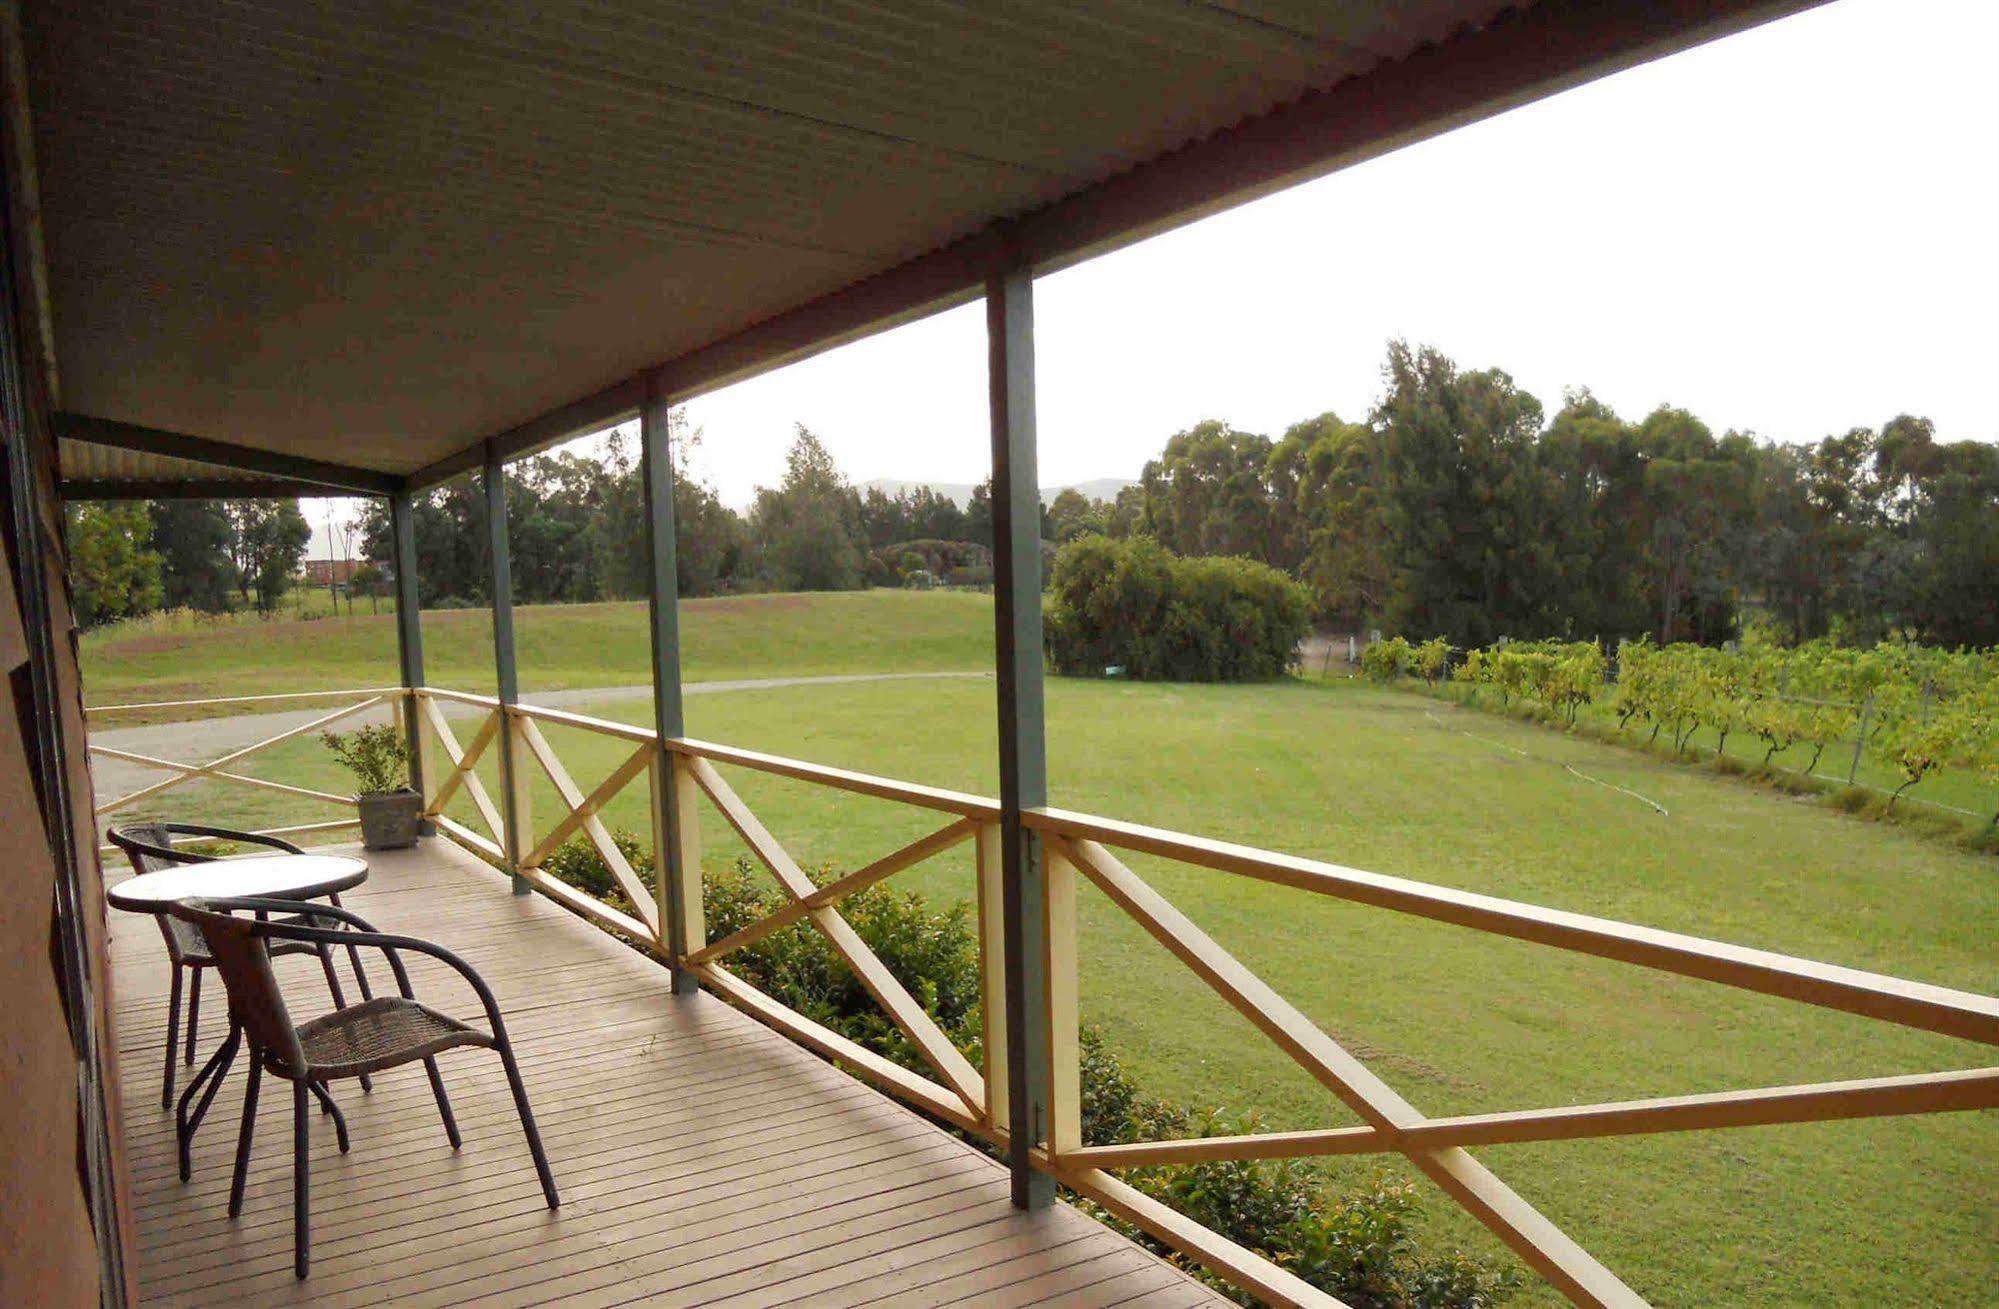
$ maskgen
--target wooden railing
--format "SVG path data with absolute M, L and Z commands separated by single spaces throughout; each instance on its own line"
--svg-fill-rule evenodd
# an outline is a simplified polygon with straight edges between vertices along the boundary
M 670 956 L 666 877 L 645 887 L 598 814 L 644 773 L 652 789 L 655 832 L 663 805 L 678 807 L 681 867 L 700 868 L 700 807 L 707 806 L 731 828 L 790 898 L 781 908 L 717 941 L 706 941 L 698 881 L 690 883 L 682 912 L 690 940 L 703 943 L 677 960 L 708 988 L 793 1039 L 845 1065 L 890 1092 L 947 1122 L 990 1139 L 1004 1138 L 1006 1113 L 1003 1043 L 988 1043 L 987 1068 L 975 1068 L 843 918 L 839 906 L 848 896 L 968 841 L 976 848 L 986 1031 L 1002 1031 L 998 897 L 998 807 L 993 801 L 689 739 L 672 739 L 662 753 L 653 731 L 566 712 L 453 692 L 415 691 L 420 717 L 450 766 L 438 772 L 424 808 L 442 830 L 526 879 L 532 886 L 596 922 Z M 823 886 L 817 886 L 718 770 L 721 763 L 905 804 L 946 816 L 941 827 Z M 929 1075 L 912 1072 L 761 993 L 725 966 L 728 955 L 800 921 L 823 933 L 882 1010 L 929 1065 Z M 564 806 L 550 823 L 527 811 L 526 767 L 516 763 L 516 823 L 522 849 L 509 858 L 503 812 L 473 771 L 503 730 L 513 731 L 517 761 L 533 760 Z M 587 794 L 574 782 L 542 730 L 543 724 L 586 731 L 632 743 L 632 752 Z M 634 913 L 605 904 L 543 871 L 549 856 L 580 834 L 604 861 Z M 462 745 L 437 702 L 468 704 L 486 710 Z M 443 812 L 461 788 L 467 791 L 487 830 L 476 831 Z
M 1324 896 L 1999 1046 L 1998 999 L 1056 809 L 1026 814 L 1026 824 L 1042 836 L 1046 874 L 1047 1011 L 1035 1020 L 1055 1082 L 1037 1163 L 1074 1190 L 1276 1304 L 1337 1303 L 1268 1260 L 1189 1220 L 1114 1176 L 1117 1169 L 1221 1160 L 1401 1154 L 1578 1305 L 1627 1306 L 1645 1302 L 1468 1152 L 1470 1147 L 1999 1107 L 1999 1067 L 1601 1104 L 1429 1118 L 1224 949 L 1125 864 L 1113 851 L 1137 852 Z M 976 842 L 984 1031 L 1004 1031 L 997 803 L 992 800 L 690 739 L 664 742 L 671 779 L 654 778 L 655 803 L 678 805 L 682 867 L 699 868 L 699 814 L 704 797 L 788 892 L 789 903 L 760 921 L 691 951 L 680 961 L 704 986 L 807 1046 L 839 1061 L 917 1107 L 995 1143 L 1005 1143 L 1004 1043 L 987 1041 L 985 1069 L 973 1068 L 838 914 L 846 897 L 962 842 Z M 1093 885 L 1363 1120 L 1361 1126 L 1089 1147 L 1081 1139 L 1076 908 L 1079 875 Z M 563 839 L 582 830 L 607 861 L 634 904 L 647 903 L 594 814 L 659 756 L 649 730 L 521 705 L 508 716 L 569 807 L 523 860 L 536 886 L 625 933 L 662 947 L 662 912 L 647 911 L 642 924 L 540 874 L 538 865 Z M 938 830 L 817 887 L 719 773 L 717 763 L 758 771 L 928 810 L 948 820 Z M 750 986 L 722 965 L 729 954 L 793 923 L 822 931 L 931 1069 L 918 1075 L 836 1034 Z M 539 720 L 633 742 L 633 755 L 588 796 L 569 781 L 536 725 Z M 490 801 L 481 801 L 496 840 L 463 834 L 494 854 L 503 827 Z M 445 750 L 471 762 L 499 728 L 489 721 L 464 752 Z M 690 906 L 691 939 L 702 941 L 698 904 Z
M 1260 1293 L 1282 1303 L 1328 1303 L 1265 1262 L 1202 1230 L 1110 1176 L 1109 1169 L 1215 1160 L 1396 1152 L 1406 1158 L 1576 1304 L 1635 1307 L 1646 1302 L 1469 1153 L 1466 1147 L 1999 1107 L 1999 1067 L 1429 1119 L 1196 926 L 1113 854 L 1110 846 L 1383 909 L 1999 1046 L 1999 999 L 1959 991 L 1065 811 L 1030 812 L 1026 822 L 1045 836 L 1050 913 L 1073 919 L 1074 879 L 1079 872 L 1364 1121 L 1355 1127 L 1088 1147 L 1078 1146 L 1076 1065 L 1058 1064 L 1052 1169 L 1063 1182 Z M 1058 959 L 1050 984 L 1062 978 L 1061 1031 L 1073 1030 L 1075 961 Z M 1074 941 L 1066 923 L 1049 923 L 1050 940 Z
M 1637 1306 L 1645 1301 L 1468 1152 L 1476 1146 L 1999 1108 L 1999 1065 L 1902 1076 L 1429 1118 L 1177 909 L 1114 853 L 1137 853 L 1358 904 L 1991 1045 L 1999 1045 L 1999 999 L 1047 807 L 1024 815 L 1045 854 L 1046 1007 L 1031 1023 L 1053 1073 L 1050 1115 L 1035 1163 L 1075 1190 L 1274 1304 L 1328 1306 L 1339 1303 L 1268 1260 L 1195 1223 L 1116 1177 L 1118 1169 L 1185 1163 L 1380 1153 L 1402 1155 L 1578 1305 Z M 681 737 L 661 743 L 648 729 L 457 692 L 415 690 L 415 715 L 449 766 L 431 769 L 425 809 L 441 829 L 574 910 L 673 959 L 720 997 L 926 1112 L 995 1144 L 1007 1142 L 1005 1042 L 985 1042 L 985 1067 L 974 1067 L 840 915 L 844 898 L 968 841 L 975 846 L 984 1032 L 1004 1032 L 998 803 L 988 799 Z M 1093 885 L 1362 1120 L 1357 1126 L 1087 1147 L 1081 1138 L 1076 897 L 1080 878 Z M 716 941 L 705 938 L 698 877 L 688 878 L 679 912 L 694 947 L 676 955 L 667 938 L 666 877 L 647 888 L 614 843 L 599 813 L 645 773 L 656 833 L 671 805 L 681 868 L 700 869 L 700 809 L 712 807 L 788 894 L 781 909 Z M 921 809 L 941 816 L 938 828 L 819 887 L 717 770 L 723 764 Z M 822 932 L 929 1067 L 912 1073 L 757 990 L 725 966 L 729 954 L 799 922 Z M 541 729 L 547 724 L 628 742 L 631 752 L 590 792 L 575 784 Z M 607 905 L 542 871 L 551 853 L 579 834 L 601 854 L 634 912 Z M 516 759 L 512 794 L 494 798 L 474 770 L 506 732 Z M 548 777 L 562 803 L 552 822 L 530 822 L 527 760 Z M 443 812 L 462 789 L 488 831 L 483 834 Z M 439 705 L 454 702 L 477 710 L 463 745 Z M 245 751 L 182 774 L 232 777 L 218 770 Z M 508 850 L 505 806 L 513 806 L 517 849 Z
M 190 783 L 203 780 L 277 792 L 355 809 L 355 797 L 270 780 L 236 771 L 234 766 L 279 744 L 328 727 L 382 704 L 401 703 L 407 692 L 397 687 L 117 704 L 86 709 L 92 728 L 125 714 L 156 715 L 235 706 L 254 706 L 262 710 L 302 702 L 344 699 L 351 701 L 342 707 L 202 763 L 180 762 L 90 742 L 87 747 L 89 755 L 168 773 L 166 777 L 97 804 L 92 815 L 101 820 Z M 358 824 L 358 818 L 350 818 L 261 829 L 265 835 L 309 835 L 350 828 Z M 179 724 L 192 734 L 200 731 L 198 719 Z M 100 854 L 114 848 L 103 846 Z

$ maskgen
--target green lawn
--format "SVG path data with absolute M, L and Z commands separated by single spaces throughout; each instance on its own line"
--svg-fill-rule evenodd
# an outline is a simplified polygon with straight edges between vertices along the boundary
M 992 666 L 991 597 L 976 593 L 878 590 L 870 592 L 754 595 L 691 600 L 681 603 L 683 676 L 688 681 L 886 671 L 969 670 Z M 258 619 L 253 613 L 203 619 L 184 613 L 99 629 L 83 637 L 82 661 L 89 704 L 177 700 L 388 685 L 399 680 L 393 613 L 344 617 Z M 647 608 L 641 601 L 579 605 L 521 606 L 516 611 L 517 660 L 523 690 L 638 684 L 651 680 Z M 491 612 L 480 610 L 425 611 L 421 618 L 429 685 L 491 694 L 494 685 Z M 145 721 L 126 714 L 115 725 Z
M 1988 992 L 1999 990 L 1999 869 L 1989 857 L 1626 750 L 1358 683 L 1199 687 L 1053 681 L 1048 691 L 1049 756 L 1054 803 L 1397 874 Z M 1959 1042 L 1137 858 L 1133 867 L 1428 1113 L 1457 1113 L 1986 1065 L 1991 1052 Z M 1662 1305 L 1985 1304 L 1999 1272 L 1999 1114 L 1987 1113 L 1482 1150 L 1488 1163 L 1653 1301 Z M 1182 1100 L 1261 1110 L 1273 1128 L 1343 1124 L 1351 1117 L 1102 898 L 1084 893 L 1084 1004 L 1152 1089 Z M 920 682 L 770 690 L 690 699 L 691 734 L 913 780 L 989 792 L 995 784 L 992 691 L 989 683 Z M 742 794 L 803 863 L 848 869 L 938 824 L 934 816 L 754 774 L 731 774 Z M 586 791 L 623 755 L 620 743 L 559 729 L 549 735 Z M 317 745 L 299 741 L 266 760 L 267 775 L 321 787 L 338 784 Z M 896 879 L 942 899 L 967 895 L 971 877 L 964 852 Z M 1493 1252 L 1495 1244 L 1438 1195 L 1431 1206 L 1427 1238 Z M 219 790 L 211 817 L 307 817 L 279 795 L 231 815 Z M 643 826 L 644 788 L 634 785 L 608 815 L 612 825 Z M 1561 761 L 1659 801 L 1671 816 L 1561 770 Z M 740 853 L 716 818 L 703 824 L 711 867 Z M 648 706 L 623 702 L 600 715 L 645 722 Z M 1337 1175 L 1357 1177 L 1374 1165 L 1346 1160 Z

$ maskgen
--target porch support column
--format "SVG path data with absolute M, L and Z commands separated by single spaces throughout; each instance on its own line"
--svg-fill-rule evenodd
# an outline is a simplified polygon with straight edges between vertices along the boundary
M 412 692 L 425 685 L 411 492 L 397 491 L 389 497 L 391 528 L 391 560 L 396 586 L 396 622 L 401 681 L 406 693 L 402 701 L 410 783 L 420 797 L 426 796 L 420 708 Z M 435 830 L 432 824 L 425 819 L 420 826 L 426 836 Z
M 641 416 L 641 467 L 649 551 L 648 592 L 655 725 L 660 742 L 655 760 L 655 876 L 675 994 L 694 994 L 698 989 L 697 977 L 679 963 L 699 945 L 700 871 L 696 843 L 682 826 L 695 820 L 691 808 L 685 805 L 677 759 L 664 742 L 684 735 L 677 607 L 677 554 L 673 457 L 669 422 L 670 399 L 656 375 L 648 374 Z M 691 856 L 696 866 L 686 867 Z
M 524 797 L 512 710 L 519 699 L 511 589 L 511 577 L 504 467 L 497 447 L 490 440 L 484 446 L 484 486 L 487 516 L 487 537 L 497 692 L 503 719 L 498 733 L 503 795 L 503 848 L 512 879 L 512 890 L 517 895 L 530 893 L 531 884 L 520 875 L 520 858 L 526 848 L 522 802 Z
M 1048 1135 L 1052 1093 L 1047 1016 L 1048 978 L 1045 920 L 1045 873 L 1040 838 L 1022 824 L 1022 810 L 1046 804 L 1039 502 L 1036 444 L 1031 269 L 1011 261 L 988 279 L 986 290 L 992 454 L 992 493 L 996 671 L 1001 814 L 1000 827 L 1010 1165 L 1014 1206 L 1034 1210 L 1053 1203 L 1054 1180 L 1032 1166 L 1031 1149 Z

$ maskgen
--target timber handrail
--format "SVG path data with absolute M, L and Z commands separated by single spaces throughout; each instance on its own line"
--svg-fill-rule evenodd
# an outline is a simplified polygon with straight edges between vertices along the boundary
M 995 800 L 967 793 L 894 780 L 888 778 L 680 736 L 666 741 L 666 748 L 672 752 L 818 784 L 844 791 L 994 822 L 1000 817 L 1000 804 Z
M 1441 886 L 1065 810 L 1043 808 L 1027 812 L 1023 819 L 1030 828 L 1071 839 L 1088 840 L 1389 910 L 1782 997 L 1989 1044 L 1999 1044 L 1999 999 L 1939 986 Z
M 124 712 L 205 707 L 215 705 L 229 705 L 325 699 L 355 695 L 402 696 L 405 688 L 390 687 L 332 689 L 315 691 L 279 693 L 155 702 L 142 702 L 84 707 L 86 716 Z
M 651 729 L 523 702 L 512 706 L 510 712 L 522 717 L 575 728 L 637 742 L 657 741 L 657 733 Z
M 501 703 L 496 697 L 473 693 L 426 686 L 416 689 L 415 693 L 427 698 L 471 705 L 492 709 L 500 708 Z

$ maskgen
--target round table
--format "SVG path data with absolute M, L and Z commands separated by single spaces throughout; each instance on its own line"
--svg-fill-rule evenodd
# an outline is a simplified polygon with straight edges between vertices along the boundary
M 313 899 L 346 890 L 365 881 L 369 868 L 363 860 L 345 855 L 278 854 L 215 860 L 173 867 L 132 877 L 106 890 L 107 901 L 117 908 L 140 913 L 159 914 L 168 903 L 191 898 L 265 897 L 287 899 Z

